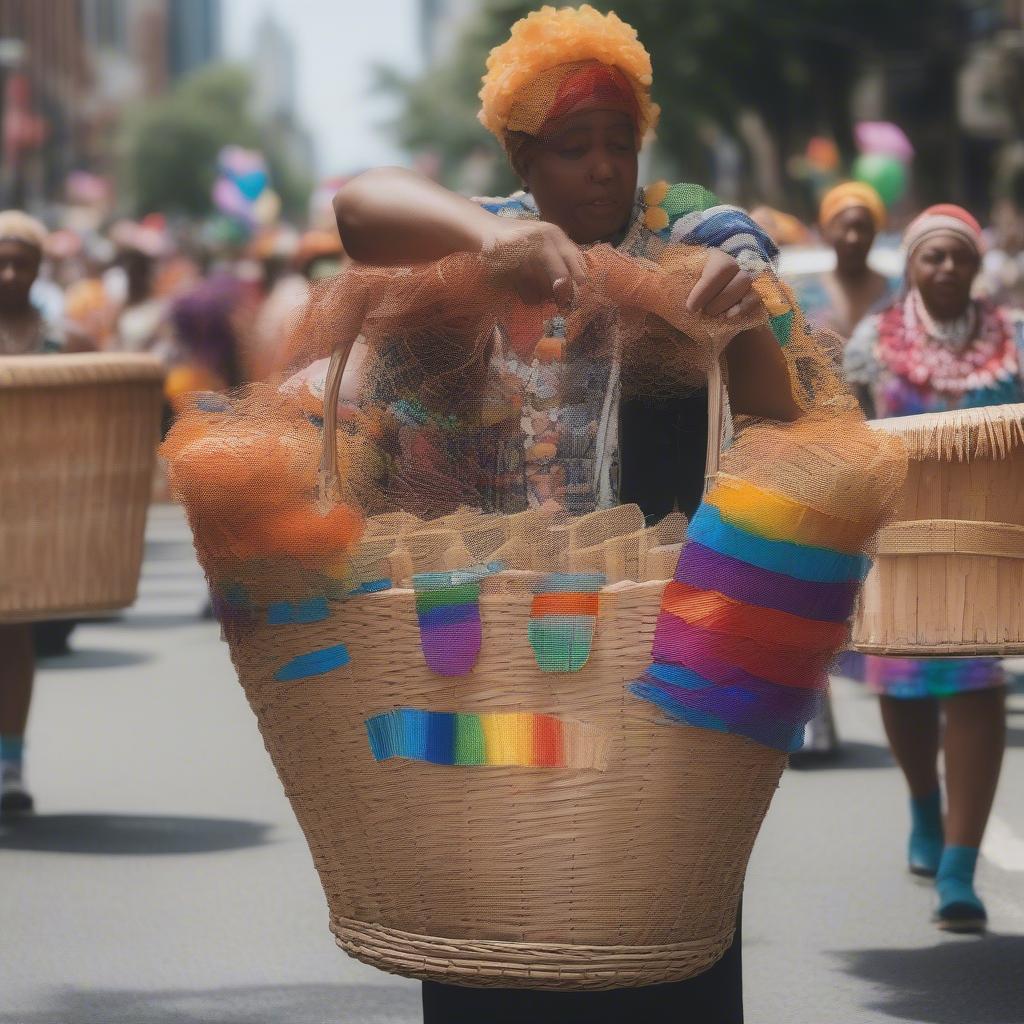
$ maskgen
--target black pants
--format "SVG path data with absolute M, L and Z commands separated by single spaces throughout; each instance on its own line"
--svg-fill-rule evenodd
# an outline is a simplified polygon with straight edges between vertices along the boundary
M 502 989 L 474 989 L 428 982 L 423 983 L 424 1024 L 743 1024 L 741 938 L 741 911 L 733 944 L 720 961 L 705 973 L 682 982 L 600 992 L 548 992 Z
M 620 500 L 623 504 L 634 503 L 640 506 L 649 524 L 655 523 L 676 508 L 690 517 L 696 509 L 702 496 L 708 434 L 706 389 L 684 397 L 660 400 L 636 399 L 623 401 L 620 410 Z
M 741 929 L 741 909 L 732 946 L 715 966 L 697 977 L 682 982 L 600 992 L 547 992 L 501 989 L 473 989 L 428 982 L 423 983 L 424 1024 L 743 1024 Z M 676 508 L 689 516 L 695 511 L 702 494 L 708 430 L 706 390 L 683 398 L 654 401 L 645 399 L 622 402 L 620 413 L 621 502 L 639 504 L 649 524 L 656 522 Z

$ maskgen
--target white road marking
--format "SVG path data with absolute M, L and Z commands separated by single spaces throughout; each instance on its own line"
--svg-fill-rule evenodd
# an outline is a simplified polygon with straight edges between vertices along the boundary
M 1016 836 L 1009 824 L 996 815 L 991 815 L 981 849 L 982 855 L 995 866 L 1005 871 L 1024 872 L 1024 839 Z

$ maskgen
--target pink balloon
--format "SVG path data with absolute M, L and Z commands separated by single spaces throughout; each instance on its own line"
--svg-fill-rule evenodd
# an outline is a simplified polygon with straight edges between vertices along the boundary
M 241 220 L 248 224 L 253 223 L 253 215 L 252 206 L 233 181 L 222 177 L 215 182 L 212 192 L 212 199 L 219 212 Z
M 914 148 L 908 137 L 900 127 L 892 122 L 878 121 L 864 121 L 857 124 L 854 131 L 856 143 L 861 152 L 865 154 L 874 154 L 894 157 L 904 163 L 908 163 L 914 156 Z

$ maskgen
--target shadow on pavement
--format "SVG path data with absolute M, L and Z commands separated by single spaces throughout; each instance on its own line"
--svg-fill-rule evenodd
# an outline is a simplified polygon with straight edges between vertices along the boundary
M 895 763 L 887 746 L 883 745 L 857 741 L 841 741 L 839 749 L 835 754 L 825 755 L 804 754 L 800 752 L 790 757 L 790 768 L 801 771 L 812 770 L 852 770 L 893 767 Z
M 156 654 L 144 651 L 93 647 L 77 648 L 73 647 L 69 653 L 42 657 L 38 661 L 40 668 L 81 669 L 110 669 L 137 666 L 154 660 Z
M 420 988 L 416 984 L 384 984 L 263 986 L 206 990 L 54 992 L 51 1003 L 43 1010 L 10 1014 L 0 1011 L 0 1024 L 53 1024 L 58 1021 L 70 1024 L 242 1024 L 417 1024 L 422 1021 Z
M 0 850 L 11 850 L 79 854 L 122 855 L 173 855 L 215 852 L 253 847 L 267 843 L 271 825 L 253 821 L 215 818 L 102 814 L 39 815 L 0 820 Z
M 847 961 L 846 972 L 869 981 L 883 990 L 880 998 L 870 1008 L 898 1019 L 933 1024 L 1019 1024 L 1024 1021 L 1024 1001 L 1021 997 L 1021 966 L 1024 961 L 1024 936 L 990 934 L 982 937 L 951 938 L 931 948 L 859 950 L 841 954 Z

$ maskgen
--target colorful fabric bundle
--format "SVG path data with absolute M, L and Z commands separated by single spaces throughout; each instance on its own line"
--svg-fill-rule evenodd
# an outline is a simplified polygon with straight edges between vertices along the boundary
M 685 183 L 671 184 L 661 180 L 642 190 L 644 225 L 662 240 L 673 244 L 720 248 L 734 257 L 749 273 L 757 274 L 777 262 L 779 251 L 773 239 L 740 208 L 722 203 L 713 193 L 700 185 Z
M 671 718 L 695 726 L 739 734 L 776 749 L 793 752 L 801 745 L 805 724 L 815 715 L 830 663 L 848 638 L 847 620 L 868 564 L 858 551 L 864 539 L 863 526 L 823 514 L 792 499 L 722 474 L 691 522 L 673 581 L 666 586 L 652 650 L 653 663 L 643 677 L 631 684 L 629 692 L 662 708 Z
M 480 580 L 491 573 L 502 570 L 499 563 L 449 572 L 431 572 L 414 575 L 412 579 L 421 636 L 421 646 L 427 665 L 432 671 L 445 676 L 459 676 L 468 673 L 475 664 L 481 647 L 482 635 L 479 606 Z
M 603 768 L 602 748 L 592 727 L 576 721 L 566 721 L 550 715 L 525 712 L 485 713 L 440 712 L 401 707 L 372 717 L 365 722 L 372 755 L 377 762 L 397 757 L 443 765 L 493 765 L 560 768 Z
M 588 574 L 554 573 L 545 576 L 535 588 L 528 633 L 538 667 L 544 672 L 574 672 L 580 670 L 589 659 L 599 608 L 599 592 L 606 582 L 606 575 L 598 573 Z

